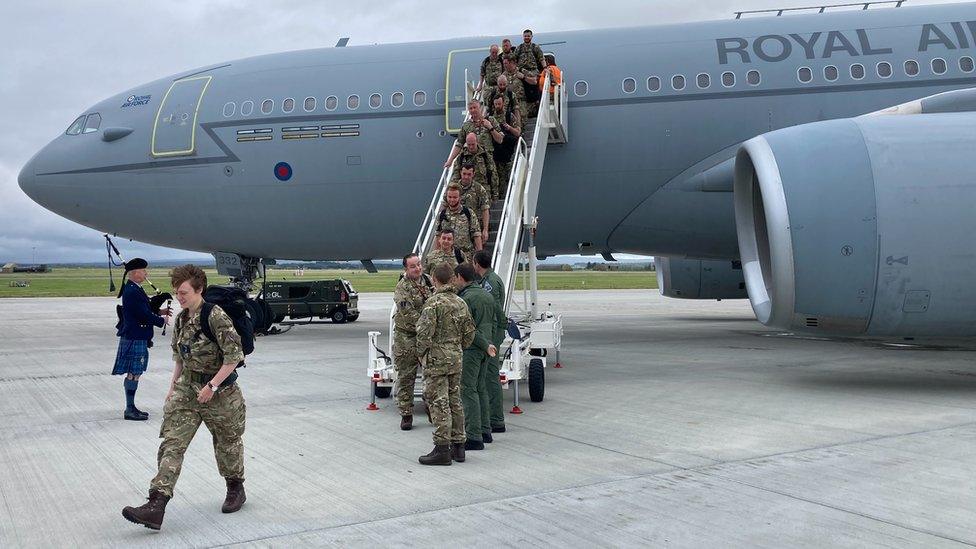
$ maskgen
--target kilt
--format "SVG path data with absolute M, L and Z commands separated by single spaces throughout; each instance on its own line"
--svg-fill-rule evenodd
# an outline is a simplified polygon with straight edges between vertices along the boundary
M 148 352 L 147 341 L 143 340 L 131 340 L 120 338 L 117 354 L 113 370 L 111 375 L 123 375 L 128 374 L 141 375 L 146 371 L 149 357 Z

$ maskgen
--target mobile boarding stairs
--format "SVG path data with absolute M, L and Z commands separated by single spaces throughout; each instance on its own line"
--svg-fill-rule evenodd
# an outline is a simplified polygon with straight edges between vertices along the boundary
M 548 311 L 540 312 L 538 306 L 537 264 L 535 238 L 538 221 L 536 209 L 548 144 L 568 142 L 567 93 L 563 84 L 555 86 L 552 94 L 543 92 L 536 118 L 528 120 L 517 146 L 505 198 L 492 204 L 490 215 L 489 240 L 483 247 L 493 253 L 492 267 L 505 284 L 505 313 L 509 320 L 509 331 L 499 353 L 502 358 L 499 374 L 502 387 L 513 389 L 513 413 L 523 413 L 519 407 L 519 383 L 528 381 L 530 400 L 540 402 L 544 397 L 546 360 L 550 351 L 555 352 L 555 367 L 560 369 L 559 354 L 563 330 L 561 316 Z M 376 410 L 375 399 L 389 397 L 397 380 L 392 350 L 394 336 L 393 305 L 390 316 L 386 353 L 378 347 L 380 332 L 368 332 L 368 364 L 367 373 L 371 387 L 369 409 Z M 413 249 L 422 259 L 435 245 L 438 216 L 444 194 L 453 174 L 453 165 L 442 172 Z M 469 98 L 481 99 L 469 82 L 465 92 L 465 107 Z M 422 372 L 418 372 L 415 388 L 415 398 L 423 394 Z M 551 89 L 547 73 L 543 90 Z M 521 291 L 516 291 L 516 283 L 521 278 Z

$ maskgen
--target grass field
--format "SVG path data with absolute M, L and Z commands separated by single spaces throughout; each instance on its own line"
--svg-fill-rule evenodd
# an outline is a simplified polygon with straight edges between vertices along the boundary
M 52 273 L 36 274 L 23 273 L 13 274 L 0 274 L 0 297 L 76 297 L 109 296 L 109 283 L 106 268 L 56 268 Z M 539 272 L 539 286 L 541 290 L 631 289 L 653 289 L 658 287 L 654 272 L 613 272 L 573 271 L 569 272 Z M 360 270 L 306 270 L 303 280 L 342 278 L 349 280 L 357 291 L 363 293 L 393 291 L 400 271 L 383 271 L 373 274 Z M 166 268 L 150 269 L 150 277 L 162 291 L 168 291 L 169 287 Z M 268 270 L 268 280 L 296 279 L 292 270 Z M 209 268 L 207 272 L 210 283 L 222 283 L 228 280 Z M 10 286 L 13 281 L 29 281 L 30 286 L 26 288 Z M 117 270 L 115 276 L 116 287 L 119 283 Z M 517 286 L 521 290 L 521 278 Z

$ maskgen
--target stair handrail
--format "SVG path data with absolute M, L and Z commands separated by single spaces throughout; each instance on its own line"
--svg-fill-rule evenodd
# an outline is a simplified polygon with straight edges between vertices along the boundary
M 503 281 L 506 289 L 505 312 L 509 312 L 510 304 L 517 267 L 517 260 L 520 249 L 522 226 L 521 215 L 527 171 L 528 154 L 526 141 L 520 137 L 516 148 L 514 161 L 507 189 L 506 197 L 499 223 L 492 263 L 495 267 L 496 272 Z

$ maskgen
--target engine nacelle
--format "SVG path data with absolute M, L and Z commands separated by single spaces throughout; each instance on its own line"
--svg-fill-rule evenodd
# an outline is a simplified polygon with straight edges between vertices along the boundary
M 655 256 L 655 264 L 660 292 L 666 297 L 690 299 L 743 299 L 748 297 L 742 271 L 739 262 L 661 257 Z
M 805 329 L 840 334 L 895 336 L 967 336 L 976 334 L 976 138 L 976 113 L 956 113 L 907 116 L 874 116 L 819 122 L 771 132 L 746 142 L 737 154 L 734 187 L 736 223 L 743 269 L 752 307 L 762 324 L 787 329 Z

